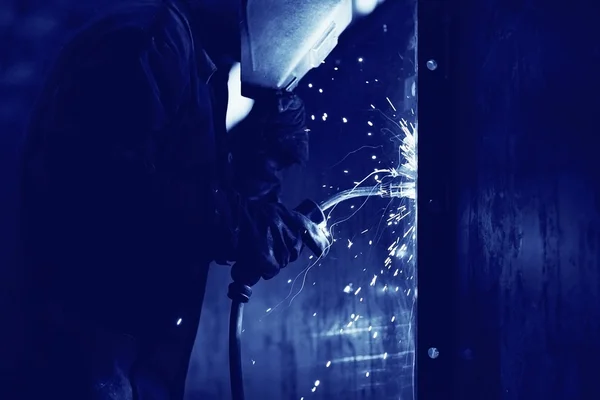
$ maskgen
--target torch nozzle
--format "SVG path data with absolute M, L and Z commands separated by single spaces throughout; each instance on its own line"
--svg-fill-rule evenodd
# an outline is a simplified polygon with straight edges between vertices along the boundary
M 414 181 L 410 182 L 399 182 L 395 180 L 391 180 L 391 181 L 368 187 L 358 187 L 339 192 L 320 204 L 320 208 L 325 211 L 334 207 L 338 204 L 344 201 L 355 198 L 376 196 L 384 198 L 404 198 L 415 199 L 416 193 L 416 184 Z

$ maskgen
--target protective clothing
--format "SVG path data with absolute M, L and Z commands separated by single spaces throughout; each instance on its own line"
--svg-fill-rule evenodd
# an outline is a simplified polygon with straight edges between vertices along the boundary
M 252 248 L 251 261 L 267 279 L 298 257 L 302 234 L 316 235 L 314 239 L 324 250 L 327 244 L 316 227 L 301 215 L 282 206 L 278 198 L 278 171 L 306 158 L 307 135 L 300 121 L 304 111 L 301 103 L 261 120 L 264 125 L 246 125 L 246 129 L 259 131 L 233 135 L 230 143 L 225 130 L 228 73 L 202 49 L 206 37 L 199 37 L 188 10 L 171 2 L 149 0 L 125 7 L 89 26 L 63 49 L 34 113 L 24 150 L 21 247 L 23 266 L 30 278 L 28 311 L 30 353 L 23 357 L 21 387 L 11 389 L 10 399 L 60 398 L 65 400 L 110 399 L 181 399 L 191 350 L 199 321 L 207 275 L 207 265 L 211 260 L 236 261 Z M 234 142 L 239 137 L 256 137 L 252 151 Z M 252 187 L 235 187 L 241 182 L 254 182 Z
M 329 246 L 329 240 L 316 225 L 309 222 L 306 216 L 282 206 L 279 200 L 279 195 L 281 190 L 279 173 L 294 164 L 303 164 L 308 160 L 309 150 L 309 132 L 306 128 L 306 116 L 303 101 L 293 94 L 288 93 L 281 95 L 269 97 L 257 102 L 249 116 L 230 132 L 232 172 L 232 182 L 238 193 L 244 198 L 249 199 L 247 206 L 242 208 L 245 214 L 241 219 L 243 226 L 240 230 L 237 259 L 260 268 L 262 279 L 270 279 L 277 274 L 279 264 L 286 265 L 297 258 L 303 242 L 294 243 L 293 238 L 309 233 L 304 241 L 314 252 L 323 253 Z M 287 249 L 287 251 L 277 251 L 277 249 Z
M 241 72 L 243 93 L 252 93 L 256 88 L 282 90 L 292 90 L 310 69 L 318 67 L 337 44 L 338 38 L 351 22 L 353 9 L 352 0 L 241 0 L 242 5 L 241 26 Z

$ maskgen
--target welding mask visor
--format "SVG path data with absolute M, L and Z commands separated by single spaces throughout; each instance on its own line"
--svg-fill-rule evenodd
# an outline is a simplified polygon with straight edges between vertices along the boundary
M 336 46 L 340 35 L 352 22 L 352 0 L 242 0 L 241 37 L 241 68 L 242 94 L 247 97 L 252 97 L 264 90 L 292 91 L 309 70 L 318 67 Z

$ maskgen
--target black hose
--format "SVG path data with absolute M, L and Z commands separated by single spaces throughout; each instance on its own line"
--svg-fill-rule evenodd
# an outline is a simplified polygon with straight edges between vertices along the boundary
M 241 354 L 241 337 L 244 303 L 237 301 L 232 301 L 231 307 L 229 329 L 229 363 L 232 400 L 243 400 L 245 399 L 243 383 L 243 376 Z
M 228 296 L 232 301 L 229 325 L 229 355 L 230 383 L 232 396 L 232 400 L 245 400 L 244 389 L 242 364 L 241 351 L 241 339 L 244 303 L 248 302 L 252 292 L 251 287 L 234 281 L 229 285 Z

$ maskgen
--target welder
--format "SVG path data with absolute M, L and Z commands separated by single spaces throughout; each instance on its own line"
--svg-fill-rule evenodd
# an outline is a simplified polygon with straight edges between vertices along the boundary
M 238 262 L 266 280 L 275 276 L 280 269 L 297 259 L 304 245 L 318 253 L 325 251 L 330 242 L 320 228 L 302 213 L 286 208 L 279 200 L 281 170 L 307 160 L 308 140 L 303 102 L 289 89 L 259 96 L 249 117 L 230 133 L 226 132 L 227 84 L 229 68 L 241 58 L 239 1 L 176 2 L 147 0 L 123 5 L 91 23 L 62 49 L 34 111 L 24 146 L 22 180 L 21 243 L 22 266 L 26 279 L 27 350 L 8 398 L 80 400 L 97 399 L 182 399 L 188 365 L 202 306 L 209 262 L 225 265 Z

